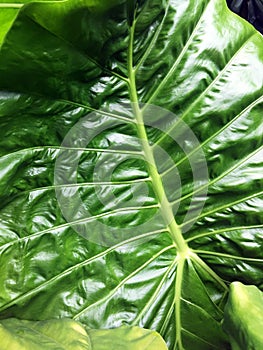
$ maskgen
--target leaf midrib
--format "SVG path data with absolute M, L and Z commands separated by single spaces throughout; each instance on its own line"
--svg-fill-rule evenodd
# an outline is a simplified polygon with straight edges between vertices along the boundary
M 152 148 L 150 145 L 144 122 L 143 117 L 143 112 L 140 107 L 136 84 L 136 69 L 133 64 L 133 46 L 136 21 L 135 18 L 132 25 L 130 28 L 130 37 L 128 51 L 128 81 L 129 93 L 133 111 L 135 117 L 138 136 L 141 142 L 142 149 L 150 179 L 152 180 L 153 189 L 158 201 L 161 214 L 167 229 L 170 233 L 179 253 L 186 255 L 189 250 L 189 248 L 183 237 L 182 232 L 174 217 L 172 206 L 168 199 L 161 177 L 158 171 Z

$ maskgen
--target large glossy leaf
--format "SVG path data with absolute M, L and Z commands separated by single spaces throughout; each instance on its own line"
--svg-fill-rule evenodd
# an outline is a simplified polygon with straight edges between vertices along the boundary
M 228 333 L 231 340 L 232 350 L 241 350 L 252 349 L 259 350 L 263 348 L 263 336 L 262 332 L 263 324 L 263 315 L 262 311 L 263 305 L 263 293 L 255 286 L 246 286 L 239 282 L 233 282 L 230 286 L 230 291 L 227 303 L 225 309 L 225 314 L 223 326 L 225 331 Z
M 14 317 L 37 320 L 58 317 L 72 317 L 92 328 L 113 328 L 124 324 L 135 325 L 158 330 L 164 337 L 171 349 L 228 349 L 228 342 L 220 326 L 229 282 L 238 280 L 262 287 L 262 199 L 262 87 L 263 75 L 262 38 L 251 26 L 229 12 L 224 1 L 191 0 L 179 1 L 78 1 L 71 0 L 62 2 L 31 3 L 21 9 L 0 50 L 0 86 L 2 90 L 0 103 L 1 235 L 1 265 L 0 309 L 1 317 Z
M 79 323 L 69 319 L 38 321 L 29 321 L 12 318 L 0 321 L 0 328 L 1 350 L 93 350 L 134 350 L 167 350 L 167 346 L 158 333 L 137 327 L 122 327 L 111 330 L 87 330 Z

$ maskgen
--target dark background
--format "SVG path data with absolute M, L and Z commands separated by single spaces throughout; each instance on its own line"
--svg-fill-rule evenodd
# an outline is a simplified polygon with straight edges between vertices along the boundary
M 263 33 L 263 0 L 227 0 L 228 7 L 234 12 L 236 13 L 250 22 L 256 29 L 262 33 Z

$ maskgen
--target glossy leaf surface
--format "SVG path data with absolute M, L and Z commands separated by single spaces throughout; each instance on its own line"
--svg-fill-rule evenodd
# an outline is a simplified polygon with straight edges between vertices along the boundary
M 263 294 L 256 286 L 246 286 L 239 282 L 233 282 L 230 287 L 230 291 L 225 310 L 224 325 L 223 323 L 224 330 L 228 333 L 231 340 L 232 349 L 237 350 L 241 350 L 252 349 L 259 350 L 263 348 L 263 336 L 262 332 L 263 326 Z
M 222 0 L 152 1 L 70 1 L 31 3 L 21 9 L 11 29 L 6 36 L 0 52 L 0 153 L 1 189 L 0 266 L 0 314 L 2 318 L 13 317 L 38 320 L 59 317 L 69 317 L 82 322 L 91 328 L 114 328 L 125 324 L 141 326 L 159 331 L 171 349 L 228 349 L 229 344 L 220 326 L 229 282 L 239 280 L 262 287 L 263 172 L 262 157 L 262 100 L 263 62 L 262 37 L 249 25 L 230 12 Z
M 158 333 L 137 327 L 123 327 L 110 330 L 87 330 L 79 323 L 68 319 L 41 321 L 32 321 L 20 320 L 13 318 L 0 321 L 0 328 L 1 350 L 8 350 L 71 350 L 130 350 L 134 349 L 139 350 L 167 350 L 167 346 Z

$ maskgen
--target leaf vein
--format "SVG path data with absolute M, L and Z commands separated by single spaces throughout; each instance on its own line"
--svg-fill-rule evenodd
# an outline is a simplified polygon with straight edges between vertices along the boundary
M 178 57 L 166 75 L 163 79 L 159 84 L 158 87 L 149 99 L 148 98 L 147 104 L 151 104 L 151 102 L 154 98 L 158 96 L 159 92 L 162 90 L 166 83 L 170 78 L 178 66 L 188 49 L 191 44 L 194 37 L 199 28 L 199 26 L 202 22 L 203 18 L 208 7 L 209 2 L 208 2 L 205 7 L 202 13 L 186 43 L 183 49 Z
M 8 247 L 11 244 L 16 244 L 22 241 L 26 241 L 29 237 L 32 238 L 40 237 L 42 235 L 47 233 L 51 233 L 56 230 L 70 227 L 71 226 L 78 224 L 86 223 L 106 216 L 118 213 L 129 211 L 129 210 L 134 211 L 149 209 L 157 208 L 160 206 L 156 205 L 149 205 L 149 206 L 121 208 L 113 210 L 100 214 L 94 215 L 94 216 L 83 219 L 81 219 L 63 224 L 55 226 L 53 226 L 49 228 L 17 239 L 17 240 L 4 244 L 1 248 L 1 250 Z
M 164 230 L 157 230 L 155 231 L 151 231 L 135 237 L 129 239 L 121 242 L 92 257 L 72 266 L 46 281 L 40 284 L 34 288 L 24 293 L 17 297 L 12 299 L 11 301 L 0 307 L 0 311 L 2 311 L 13 305 L 18 303 L 28 297 L 34 295 L 41 290 L 47 286 L 65 277 L 74 271 L 79 269 L 90 264 L 96 260 L 100 258 L 105 256 L 115 250 L 127 244 L 158 234 L 163 233 L 168 233 Z
M 176 200 L 171 203 L 173 205 L 188 198 L 197 193 L 200 192 L 205 189 L 210 187 L 212 185 L 219 181 L 223 178 L 228 175 L 233 171 L 237 169 L 251 158 L 255 156 L 257 153 L 262 151 L 263 150 L 263 146 L 260 147 L 253 152 L 239 161 L 240 162 L 236 162 L 234 166 L 231 167 L 225 171 L 217 177 L 212 180 L 210 180 L 208 184 L 205 184 L 201 186 L 195 190 L 186 195 L 181 198 Z
M 227 203 L 228 204 L 218 207 L 212 209 L 212 210 L 205 212 L 204 212 L 200 215 L 199 215 L 198 219 L 208 216 L 215 213 L 221 212 L 222 210 L 230 208 L 236 205 L 246 201 L 257 197 L 263 195 L 263 191 L 259 192 L 257 192 L 253 194 L 235 201 Z M 194 221 L 198 218 L 192 218 L 192 219 L 185 222 L 181 225 L 179 226 L 181 227 L 185 227 L 183 226 L 187 225 L 193 221 Z
M 193 250 L 195 253 L 205 255 L 210 255 L 220 257 L 228 258 L 236 260 L 240 260 L 245 261 L 258 263 L 263 264 L 263 259 L 259 258 L 250 258 L 242 256 L 237 256 L 229 254 L 216 252 L 212 251 L 199 250 L 197 249 L 198 250 Z
M 155 260 L 161 255 L 165 252 L 171 249 L 175 249 L 174 245 L 170 245 L 170 246 L 164 248 L 150 259 L 148 260 L 142 265 L 134 271 L 124 279 L 107 295 L 96 302 L 86 307 L 73 317 L 74 321 L 80 317 L 90 309 L 106 301 L 107 300 L 111 299 L 112 296 L 130 279 L 140 272 L 151 263 Z
M 182 115 L 178 121 L 172 125 L 166 133 L 162 136 L 160 138 L 157 142 L 156 141 L 153 147 L 157 145 L 168 135 L 176 128 L 178 128 L 178 126 L 183 120 L 187 115 L 195 106 L 202 98 L 207 92 L 211 90 L 211 89 L 218 80 L 222 77 L 233 61 L 249 41 L 252 37 L 256 35 L 256 33 L 254 33 L 248 37 L 248 39 L 242 43 L 241 47 L 237 50 L 225 66 L 206 88 L 198 97 L 186 110 Z
M 146 304 L 142 310 L 141 310 L 133 321 L 132 324 L 133 326 L 136 325 L 146 312 L 152 305 L 156 299 L 159 293 L 166 281 L 169 274 L 174 267 L 177 263 L 177 262 L 176 258 L 168 268 L 166 272 L 158 285 L 155 291 Z
M 208 138 L 200 144 L 190 152 L 177 162 L 171 167 L 163 172 L 160 176 L 164 176 L 175 168 L 176 168 L 185 161 L 187 160 L 200 149 L 201 149 L 217 136 L 229 127 L 230 127 L 232 123 L 236 122 L 242 115 L 252 108 L 258 104 L 258 103 L 263 102 L 263 96 L 260 96 L 259 98 L 251 103 L 247 106 L 229 122 Z
M 254 229 L 263 228 L 263 224 L 261 225 L 244 226 L 240 226 L 224 228 L 216 230 L 209 232 L 201 233 L 190 238 L 186 239 L 186 242 L 190 242 L 196 239 L 202 238 L 205 237 L 210 237 L 210 236 L 222 233 L 226 233 L 231 232 L 238 230 L 244 230 L 249 229 L 247 230 Z

